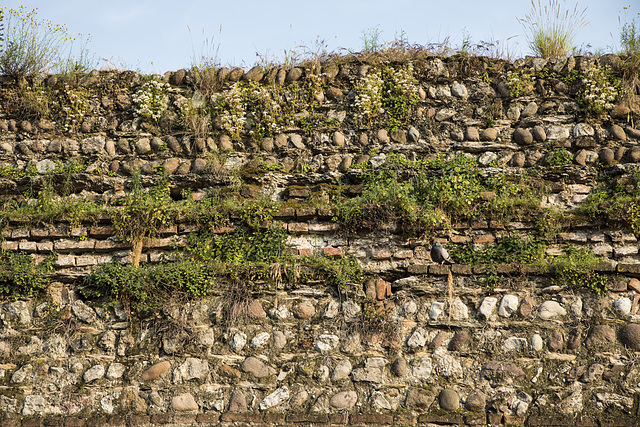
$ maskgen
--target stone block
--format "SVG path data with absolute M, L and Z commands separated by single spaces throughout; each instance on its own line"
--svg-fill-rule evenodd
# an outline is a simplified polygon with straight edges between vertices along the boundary
M 408 272 L 412 274 L 427 274 L 429 265 L 425 264 L 413 264 L 408 266 Z

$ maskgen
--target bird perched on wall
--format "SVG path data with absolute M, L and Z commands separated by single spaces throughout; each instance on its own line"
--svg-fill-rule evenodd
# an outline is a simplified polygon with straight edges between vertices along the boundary
M 447 264 L 454 264 L 454 261 L 453 261 L 444 247 L 442 247 L 438 240 L 433 243 L 430 253 L 431 257 L 433 261 L 441 265 L 446 263 Z

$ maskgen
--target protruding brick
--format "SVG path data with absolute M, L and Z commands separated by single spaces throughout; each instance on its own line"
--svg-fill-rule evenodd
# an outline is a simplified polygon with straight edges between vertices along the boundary
M 412 274 L 427 274 L 429 265 L 425 264 L 413 264 L 408 266 L 408 272 Z
M 307 223 L 289 223 L 287 227 L 289 233 L 292 233 L 305 234 L 309 232 L 309 227 Z
M 372 249 L 371 252 L 371 258 L 374 260 L 383 260 L 390 259 L 392 255 L 390 251 L 387 249 Z
M 330 247 L 327 247 L 323 248 L 323 255 L 326 256 L 342 256 L 343 254 L 342 248 Z

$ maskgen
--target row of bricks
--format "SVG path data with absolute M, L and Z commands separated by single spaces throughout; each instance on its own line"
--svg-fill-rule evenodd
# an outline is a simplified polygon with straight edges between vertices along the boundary
M 53 426 L 80 427 L 172 425 L 191 426 L 236 425 L 269 426 L 302 425 L 333 426 L 352 425 L 356 426 L 387 425 L 413 426 L 418 425 L 451 425 L 482 426 L 487 425 L 519 426 L 598 427 L 628 427 L 637 426 L 640 419 L 632 416 L 624 416 L 613 418 L 600 417 L 600 419 L 584 416 L 577 417 L 531 416 L 527 418 L 498 413 L 470 413 L 464 414 L 455 413 L 427 414 L 415 415 L 410 413 L 394 414 L 350 414 L 346 412 L 339 414 L 287 414 L 269 413 L 261 414 L 228 412 L 220 415 L 216 413 L 192 414 L 172 414 L 95 417 L 89 418 L 67 417 L 30 418 L 25 420 L 9 419 L 0 420 L 0 427 L 38 427 Z

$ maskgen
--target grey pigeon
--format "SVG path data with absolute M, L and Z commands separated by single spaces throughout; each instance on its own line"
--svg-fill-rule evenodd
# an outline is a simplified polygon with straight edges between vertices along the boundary
M 439 242 L 435 241 L 430 251 L 431 259 L 435 262 L 441 265 L 445 263 L 449 264 L 453 264 L 454 262 L 449 255 L 445 248 L 443 248 Z

